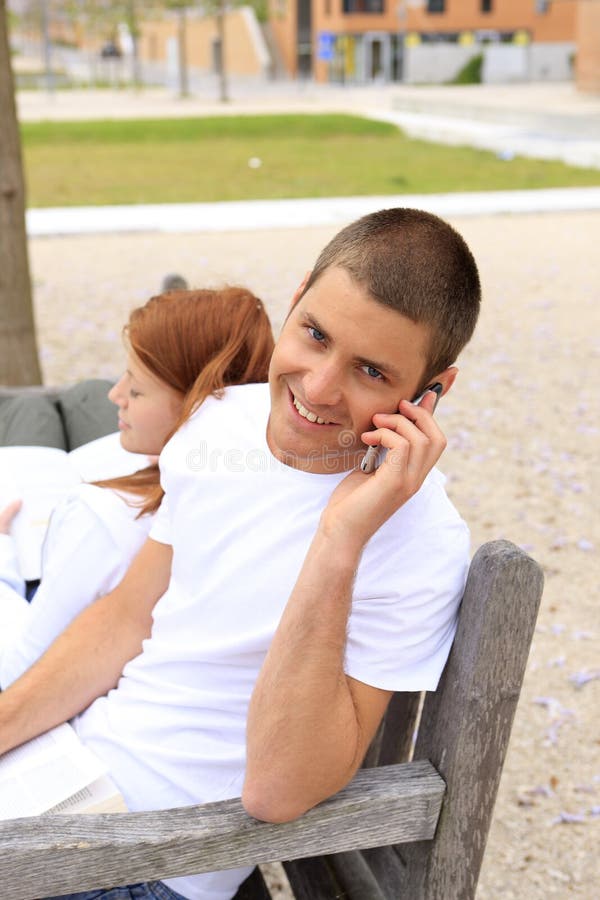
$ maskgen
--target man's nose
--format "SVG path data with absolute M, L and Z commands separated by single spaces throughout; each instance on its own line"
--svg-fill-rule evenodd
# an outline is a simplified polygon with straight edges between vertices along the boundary
M 342 391 L 342 377 L 338 366 L 331 363 L 323 363 L 306 374 L 304 381 L 304 392 L 306 401 L 310 404 L 316 406 L 333 406 L 339 402 Z

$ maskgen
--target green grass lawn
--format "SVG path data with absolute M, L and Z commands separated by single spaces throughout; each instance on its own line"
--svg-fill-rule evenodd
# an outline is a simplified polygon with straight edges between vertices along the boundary
M 452 147 L 406 138 L 395 126 L 348 115 L 265 115 L 191 119 L 110 121 L 59 123 L 27 123 L 22 130 L 29 207 L 152 203 L 491 190 L 600 185 L 600 170 L 570 167 L 559 162 L 532 160 L 520 157 L 508 162 L 499 160 L 494 153 L 463 147 Z M 262 166 L 252 169 L 247 163 L 252 156 L 261 160 Z

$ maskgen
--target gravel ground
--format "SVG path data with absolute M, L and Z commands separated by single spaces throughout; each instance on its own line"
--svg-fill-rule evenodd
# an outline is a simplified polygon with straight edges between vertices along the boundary
M 598 310 L 600 213 L 553 214 L 462 218 L 453 222 L 470 244 L 481 266 L 485 303 L 477 335 L 462 357 L 460 379 L 437 413 L 450 439 L 442 467 L 449 476 L 449 493 L 471 526 L 474 547 L 491 538 L 506 537 L 527 548 L 545 568 L 546 589 L 477 894 L 479 900 L 546 900 L 550 897 L 598 898 L 600 808 L 599 659 L 600 613 L 598 608 L 600 528 L 592 497 L 600 497 L 598 466 L 600 343 Z M 133 235 L 35 239 L 30 242 L 38 327 L 46 383 L 69 383 L 88 376 L 116 376 L 124 362 L 119 333 L 130 309 L 157 292 L 164 273 L 179 270 L 195 286 L 243 283 L 263 297 L 278 330 L 292 292 L 333 230 L 317 228 L 229 234 Z

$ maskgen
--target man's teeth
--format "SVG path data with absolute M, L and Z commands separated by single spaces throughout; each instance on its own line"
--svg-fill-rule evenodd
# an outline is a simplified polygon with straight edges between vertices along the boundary
M 329 422 L 321 418 L 308 410 L 294 397 L 293 402 L 295 407 L 301 416 L 305 418 L 309 421 L 313 423 L 322 424 L 329 424 Z

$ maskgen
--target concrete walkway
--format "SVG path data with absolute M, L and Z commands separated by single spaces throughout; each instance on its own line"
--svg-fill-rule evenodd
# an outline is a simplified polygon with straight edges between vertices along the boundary
M 419 208 L 442 216 L 594 210 L 600 210 L 600 187 L 521 191 L 504 191 L 440 194 L 246 201 L 234 202 L 32 209 L 27 212 L 27 229 L 30 237 L 65 235 L 140 232 L 184 233 L 241 231 L 322 226 L 341 226 L 363 215 L 381 208 L 400 206 Z
M 600 97 L 579 94 L 572 84 L 442 86 L 418 87 L 399 85 L 345 88 L 302 83 L 243 83 L 232 85 L 233 101 L 225 105 L 208 95 L 179 99 L 164 89 L 104 91 L 23 92 L 17 98 L 21 121 L 173 117 L 288 112 L 352 112 L 395 123 L 411 135 L 450 144 L 463 144 L 491 150 L 507 160 L 516 155 L 561 160 L 571 164 L 598 168 L 598 188 L 588 188 L 451 194 L 187 204 L 175 204 L 30 210 L 26 219 L 30 236 L 118 232 L 162 232 L 218 231 L 341 224 L 367 212 L 387 206 L 416 206 L 442 215 L 460 215 L 600 209 Z

